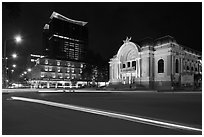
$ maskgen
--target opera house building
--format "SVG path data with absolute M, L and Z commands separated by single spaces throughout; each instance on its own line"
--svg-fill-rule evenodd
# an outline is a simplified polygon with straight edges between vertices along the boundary
M 170 36 L 164 36 L 166 37 L 159 38 L 155 40 L 150 39 L 140 43 L 135 43 L 131 41 L 131 38 L 127 38 L 127 39 L 123 41 L 124 43 L 119 49 L 116 55 L 112 58 L 111 58 L 109 63 L 110 67 L 110 81 L 109 81 L 111 85 L 128 85 L 132 87 L 143 87 L 149 89 L 169 89 L 190 88 L 201 87 L 201 80 L 202 68 L 201 53 L 195 50 L 189 48 L 185 46 L 178 44 L 174 38 Z

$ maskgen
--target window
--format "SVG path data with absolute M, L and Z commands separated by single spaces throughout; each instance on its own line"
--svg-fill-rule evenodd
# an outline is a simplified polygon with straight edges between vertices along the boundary
M 48 60 L 46 58 L 45 63 L 46 64 L 48 64 Z
M 68 67 L 67 70 L 68 74 L 70 71 Z
M 49 67 L 49 71 L 52 71 L 52 67 Z
M 130 67 L 130 62 L 129 61 L 127 65 L 129 65 L 126 67 Z
M 191 71 L 195 70 L 194 69 L 193 65 L 191 68 Z
M 57 65 L 59 66 L 60 65 L 60 61 L 57 61 Z
M 48 66 L 45 66 L 45 71 L 48 71 Z
M 61 75 L 59 75 L 59 78 L 63 78 L 63 76 Z
M 60 67 L 57 68 L 58 72 L 60 72 Z
M 52 78 L 55 78 L 56 77 L 55 73 L 52 73 Z
M 187 66 L 187 70 L 189 70 L 189 66 Z
M 158 73 L 164 73 L 164 60 L 162 59 L 161 58 L 158 62 Z
M 133 66 L 136 71 L 136 61 L 133 61 L 132 64 L 132 68 Z
M 83 68 L 83 64 L 81 64 L 80 67 Z
M 175 72 L 178 73 L 179 73 L 179 61 L 180 60 L 176 59 L 176 66 L 175 66 L 176 68 Z
M 198 70 L 196 66 L 195 70 L 197 73 Z
M 41 77 L 44 77 L 44 73 L 41 73 Z
M 127 67 L 125 66 L 127 65 L 123 64 L 123 68 Z

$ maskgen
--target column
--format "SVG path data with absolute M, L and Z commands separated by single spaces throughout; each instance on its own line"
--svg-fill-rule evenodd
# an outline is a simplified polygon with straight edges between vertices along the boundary
M 138 71 L 139 77 L 141 77 L 140 74 L 140 57 L 138 60 Z
M 57 81 L 55 84 L 55 88 L 57 88 L 57 83 L 58 85 Z
M 137 77 L 137 69 L 138 71 L 137 67 L 138 67 L 137 63 L 137 59 L 135 60 L 136 62 L 136 79 Z
M 47 82 L 47 88 L 50 88 L 49 82 Z

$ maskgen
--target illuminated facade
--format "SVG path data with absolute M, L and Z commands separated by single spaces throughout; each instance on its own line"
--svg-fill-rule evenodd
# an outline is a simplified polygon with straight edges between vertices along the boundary
M 50 58 L 64 60 L 81 61 L 85 61 L 87 52 L 88 42 L 88 30 L 86 26 L 87 22 L 73 20 L 66 17 L 55 12 L 54 11 L 50 17 L 50 20 L 48 24 L 45 24 L 43 32 L 43 38 L 44 52 L 45 56 L 49 57 Z
M 37 62 L 36 60 L 36 64 L 32 69 L 32 70 L 29 76 L 29 83 L 35 88 L 57 88 L 62 87 L 60 88 L 71 87 L 79 87 L 79 86 L 84 84 L 85 83 L 80 81 L 82 80 L 81 75 L 83 70 L 82 70 L 84 66 L 84 63 L 80 62 L 67 61 L 50 59 L 48 58 L 38 58 Z M 72 83 L 75 82 L 74 84 Z
M 202 68 L 201 59 L 201 54 L 196 51 L 178 44 L 174 38 L 170 36 L 166 36 L 155 40 L 152 40 L 138 44 L 132 42 L 127 38 L 124 43 L 120 48 L 116 55 L 109 61 L 110 67 L 110 83 L 113 85 L 131 85 L 136 87 L 142 87 L 152 89 L 173 89 L 185 87 L 195 87 L 195 85 L 201 84 L 201 76 L 200 78 Z

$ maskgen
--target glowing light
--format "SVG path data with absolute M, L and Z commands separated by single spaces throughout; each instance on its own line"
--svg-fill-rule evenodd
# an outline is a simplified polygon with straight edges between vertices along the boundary
M 13 58 L 17 58 L 17 54 L 15 53 L 13 53 L 12 56 Z
M 50 18 L 51 19 L 54 17 L 55 18 L 69 22 L 77 24 L 83 26 L 85 26 L 88 22 L 79 21 L 71 19 L 68 18 L 56 12 L 53 12 Z
M 26 70 L 25 72 L 24 70 L 24 74 L 27 74 Z
M 16 68 L 16 64 L 13 64 L 12 67 Z
M 202 132 L 202 129 L 196 128 L 191 126 L 187 126 L 179 123 L 173 123 L 167 122 L 160 120 L 156 120 L 149 118 L 145 118 L 138 116 L 134 116 L 120 113 L 114 112 L 105 111 L 92 108 L 82 107 L 83 106 L 78 106 L 67 104 L 65 104 L 54 102 L 42 100 L 29 98 L 19 97 L 11 97 L 11 99 L 16 100 L 18 100 L 30 102 L 52 106 L 56 107 L 63 108 L 80 111 L 82 112 L 86 112 L 99 115 L 115 118 L 121 119 L 134 122 L 141 123 L 154 126 L 171 129 L 175 129 L 186 130 L 193 131 Z
M 30 72 L 31 72 L 31 68 L 28 68 L 27 71 Z
M 22 39 L 20 35 L 17 35 L 15 38 L 16 42 L 19 43 L 23 40 Z
M 11 72 L 13 73 L 14 71 L 12 68 Z

